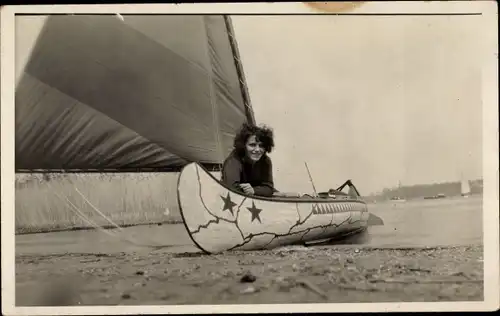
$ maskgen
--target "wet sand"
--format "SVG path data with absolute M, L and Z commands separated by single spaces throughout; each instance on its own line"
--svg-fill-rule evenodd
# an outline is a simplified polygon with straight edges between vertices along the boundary
M 92 254 L 26 255 L 16 255 L 16 306 L 54 305 L 138 305 L 272 303 L 403 302 L 460 301 L 483 300 L 483 250 L 481 246 L 468 246 L 437 248 L 390 249 L 364 247 L 318 246 L 314 247 L 288 247 L 265 251 L 233 252 L 216 255 L 205 255 L 193 252 L 175 253 L 168 249 L 150 251 Z

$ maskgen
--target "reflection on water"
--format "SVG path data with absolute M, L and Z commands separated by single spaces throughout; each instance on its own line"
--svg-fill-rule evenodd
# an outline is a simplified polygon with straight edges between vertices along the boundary
M 413 247 L 432 246 L 473 245 L 482 244 L 482 196 L 475 196 L 467 198 L 458 197 L 438 200 L 419 200 L 403 202 L 388 202 L 369 205 L 369 210 L 384 220 L 384 226 L 371 226 L 367 234 L 355 241 L 369 246 L 384 247 Z M 171 251 L 180 252 L 189 252 L 197 250 L 189 237 L 183 224 L 168 225 L 140 226 L 126 228 L 122 230 L 94 231 L 78 231 L 23 235 L 16 236 L 16 254 L 88 253 L 137 252 L 148 252 L 153 250 L 155 246 L 168 246 Z M 153 247 L 143 247 L 148 245 Z

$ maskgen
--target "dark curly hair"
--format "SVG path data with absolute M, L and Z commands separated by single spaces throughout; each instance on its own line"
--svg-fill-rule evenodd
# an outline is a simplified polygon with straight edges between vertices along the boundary
M 238 156 L 241 157 L 245 157 L 245 151 L 246 143 L 249 137 L 255 135 L 257 141 L 261 142 L 264 148 L 266 153 L 270 153 L 274 147 L 274 136 L 273 131 L 270 127 L 264 126 L 257 126 L 252 124 L 244 123 L 237 134 L 234 140 L 234 147 Z

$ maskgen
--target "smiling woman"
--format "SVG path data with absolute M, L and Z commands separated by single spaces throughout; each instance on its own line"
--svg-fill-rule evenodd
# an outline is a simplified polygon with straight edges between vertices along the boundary
M 222 182 L 230 187 L 246 194 L 252 195 L 271 196 L 277 191 L 274 187 L 272 165 L 271 160 L 267 154 L 271 152 L 274 146 L 274 139 L 272 129 L 265 127 L 261 127 L 244 123 L 234 139 L 234 149 L 226 159 L 223 164 L 222 177 Z
M 288 193 L 280 192 L 274 188 L 272 163 L 271 159 L 267 154 L 271 152 L 274 147 L 274 138 L 273 131 L 270 127 L 252 125 L 244 123 L 234 139 L 234 149 L 224 162 L 222 172 L 222 182 L 229 187 L 248 195 L 291 197 L 300 197 L 299 193 Z

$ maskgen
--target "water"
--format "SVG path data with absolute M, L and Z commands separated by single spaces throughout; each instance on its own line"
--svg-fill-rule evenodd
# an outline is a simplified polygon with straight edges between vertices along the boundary
M 474 196 L 467 198 L 457 197 L 444 199 L 430 200 L 419 200 L 403 202 L 387 202 L 369 205 L 369 210 L 384 220 L 384 226 L 374 226 L 369 228 L 369 232 L 356 242 L 367 246 L 382 247 L 415 247 L 430 246 L 481 245 L 483 240 L 482 219 L 482 196 Z M 117 230 L 108 231 L 108 234 L 101 231 L 78 231 L 23 235 L 16 236 L 16 254 L 92 253 L 135 252 L 150 252 L 151 248 L 143 247 L 136 244 L 161 245 L 174 252 L 186 252 L 197 251 L 187 233 L 183 224 L 171 224 L 173 225 L 138 226 L 123 229 L 121 233 Z M 118 236 L 108 236 L 113 232 Z M 132 240 L 133 243 L 125 241 L 125 239 Z
M 370 211 L 384 220 L 384 226 L 374 226 L 369 228 L 369 239 L 363 243 L 371 246 L 392 247 L 450 246 L 469 245 L 482 245 L 483 239 L 482 196 L 474 196 L 468 198 L 456 197 L 444 199 L 428 200 L 419 200 L 403 202 L 388 202 L 380 204 L 371 205 Z

